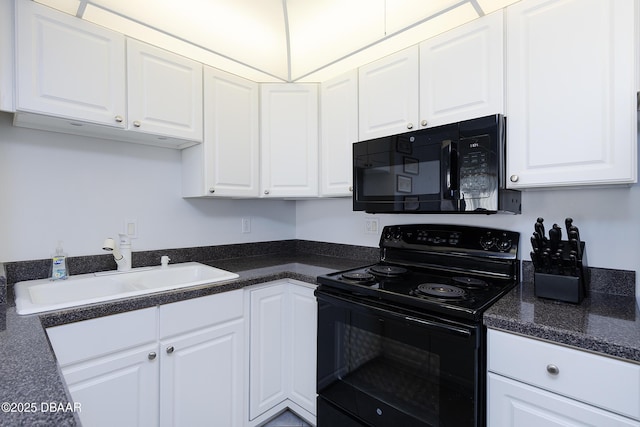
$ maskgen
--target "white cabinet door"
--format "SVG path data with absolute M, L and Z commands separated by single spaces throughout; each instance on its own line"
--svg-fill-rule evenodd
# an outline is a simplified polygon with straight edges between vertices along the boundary
M 287 312 L 288 286 L 287 282 L 250 291 L 250 304 L 251 309 L 250 314 L 250 366 L 249 419 L 253 420 L 264 412 L 287 398 L 287 383 L 290 367 L 287 363 L 289 357 L 286 352 L 285 344 L 288 340 L 287 334 L 288 320 Z
M 126 126 L 125 71 L 125 39 L 122 35 L 30 1 L 17 1 L 16 6 L 16 110 L 44 114 L 122 128 Z
M 239 426 L 243 424 L 244 365 L 243 361 L 244 343 L 244 323 L 242 318 L 212 327 L 162 341 L 160 345 L 161 361 L 160 426 Z
M 88 426 L 152 426 L 158 424 L 158 393 L 159 381 L 157 351 L 157 343 L 134 349 L 120 352 L 64 367 L 62 371 L 73 401 L 82 405 L 78 414 L 83 425 Z
M 637 143 L 635 69 L 634 0 L 607 1 L 593 0 L 523 0 L 507 8 L 507 144 L 509 186 L 513 188 L 548 187 L 594 184 L 636 183 Z
M 489 372 L 488 377 L 488 394 L 487 425 L 505 427 L 570 427 L 585 426 L 628 427 L 633 426 L 638 427 L 640 423 L 555 394 Z
M 418 47 L 414 46 L 359 68 L 359 140 L 365 140 L 409 131 L 418 128 L 419 88 Z
M 160 416 L 162 426 L 187 426 L 212 425 L 231 426 L 242 425 L 244 398 L 244 339 L 244 290 L 235 290 L 160 306 L 159 327 L 161 363 Z
M 203 132 L 202 99 L 202 64 L 133 39 L 127 39 L 128 122 L 128 130 L 195 141 L 202 141 Z
M 430 127 L 493 114 L 504 113 L 504 39 L 503 12 L 499 11 L 470 22 L 455 29 L 432 38 L 420 44 L 420 127 Z
M 317 307 L 313 286 L 283 280 L 261 285 L 248 291 L 248 297 L 250 309 L 250 330 L 249 345 L 251 349 L 249 360 L 249 415 L 250 425 L 258 425 L 274 414 L 273 410 L 279 410 L 287 406 L 292 407 L 311 423 L 315 423 L 316 407 Z
M 312 197 L 318 195 L 318 90 L 316 84 L 261 84 L 261 195 L 267 197 Z
M 291 400 L 311 413 L 316 415 L 316 376 L 317 322 L 317 304 L 313 289 L 302 285 L 290 284 L 290 316 L 291 338 L 289 344 L 291 381 L 290 385 L 291 393 Z
M 356 69 L 352 71 L 323 83 L 320 88 L 321 92 L 320 100 L 321 110 L 320 116 L 321 130 L 321 166 L 320 170 L 321 188 L 321 196 L 352 196 L 352 144 L 358 140 L 358 78 Z
M 212 196 L 217 197 L 259 197 L 259 93 L 258 84 L 225 72 L 209 67 L 204 67 L 204 143 L 182 150 L 182 197 Z
M 158 409 L 159 365 L 157 337 L 157 309 L 154 307 L 48 328 L 47 333 L 73 400 L 81 405 L 80 419 L 84 425 L 91 426 L 135 425 L 158 425 Z

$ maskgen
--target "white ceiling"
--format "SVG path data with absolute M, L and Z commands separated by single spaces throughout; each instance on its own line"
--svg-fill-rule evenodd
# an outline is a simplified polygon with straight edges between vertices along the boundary
M 409 46 L 513 3 L 519 0 L 35 0 L 41 3 L 208 64 L 259 82 L 298 81 L 321 81 Z

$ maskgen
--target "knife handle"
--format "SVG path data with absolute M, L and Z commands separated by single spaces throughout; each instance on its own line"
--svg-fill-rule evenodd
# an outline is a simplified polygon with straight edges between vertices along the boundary
M 569 233 L 569 231 L 571 228 L 573 223 L 573 219 L 569 217 L 565 219 L 565 225 L 567 233 Z
M 542 240 L 542 241 L 546 241 L 546 237 L 545 230 L 543 223 L 544 219 L 542 217 L 538 217 L 536 222 L 534 225 L 535 233 L 536 231 Z

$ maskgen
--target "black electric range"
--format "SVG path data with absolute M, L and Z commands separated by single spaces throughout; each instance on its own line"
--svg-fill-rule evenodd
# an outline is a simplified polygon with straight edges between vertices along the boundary
M 380 263 L 325 275 L 318 277 L 318 284 L 344 292 L 389 302 L 436 314 L 479 321 L 483 312 L 498 299 L 511 290 L 519 280 L 518 251 L 519 233 L 505 230 L 454 225 L 430 224 L 385 226 L 380 241 Z
M 518 247 L 520 234 L 511 231 L 458 225 L 420 224 L 385 226 L 380 239 L 380 260 L 377 264 L 320 276 L 315 294 L 318 302 L 317 419 L 318 427 L 345 426 L 354 427 L 437 426 L 486 427 L 486 331 L 482 323 L 482 312 L 518 283 L 519 275 Z

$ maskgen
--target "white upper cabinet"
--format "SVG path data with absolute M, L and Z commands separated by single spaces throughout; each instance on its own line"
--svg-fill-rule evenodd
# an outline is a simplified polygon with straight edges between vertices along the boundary
M 262 84 L 261 89 L 261 195 L 265 197 L 311 197 L 318 196 L 318 89 L 316 84 Z
M 420 127 L 430 127 L 504 112 L 504 40 L 503 11 L 498 11 L 430 39 L 420 44 Z
M 14 124 L 27 127 L 177 148 L 183 148 L 202 141 L 202 64 L 152 46 L 130 39 L 126 41 L 123 35 L 36 3 L 31 1 L 17 1 L 16 6 L 16 99 Z
M 637 178 L 636 43 L 634 24 L 634 0 L 603 1 L 599 0 L 524 0 L 507 8 L 507 145 L 507 175 L 510 188 L 545 187 L 635 183 Z
M 383 136 L 406 132 L 413 129 L 418 129 L 419 114 L 418 109 L 419 83 L 418 68 L 418 47 L 414 46 L 359 68 L 359 140 L 366 140 Z
M 125 39 L 123 35 L 29 1 L 17 1 L 16 6 L 16 110 L 51 115 L 114 127 L 122 128 L 126 127 L 125 70 Z
M 204 143 L 182 150 L 183 197 L 213 196 L 218 197 L 259 197 L 259 87 L 256 83 L 210 67 L 204 67 Z
M 131 39 L 127 39 L 128 123 L 128 129 L 133 131 L 174 137 L 187 140 L 202 141 L 203 133 L 203 120 L 202 64 L 150 45 Z
M 320 148 L 321 158 L 320 178 L 321 179 L 321 196 L 352 196 L 352 144 L 358 140 L 358 79 L 357 70 L 345 74 L 325 82 L 320 87 L 320 102 L 321 144 Z
M 503 13 L 499 11 L 422 42 L 419 46 L 414 46 L 359 68 L 359 139 L 364 140 L 504 112 L 504 46 Z
M 14 63 L 14 2 L 10 1 L 0 2 L 0 111 L 15 112 L 14 91 L 15 76 Z

